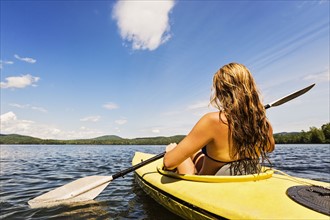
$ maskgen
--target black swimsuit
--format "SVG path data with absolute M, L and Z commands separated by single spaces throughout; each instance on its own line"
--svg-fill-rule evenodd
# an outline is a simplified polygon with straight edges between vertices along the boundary
M 207 153 L 207 151 L 206 146 L 204 146 L 201 151 L 202 151 L 203 154 L 210 159 L 216 162 L 225 163 L 226 164 L 231 163 L 236 161 L 226 162 L 222 161 L 214 159 L 215 158 L 210 157 Z
M 250 161 L 253 159 L 246 158 L 233 161 L 231 161 L 227 162 L 215 159 L 211 157 L 207 154 L 206 146 L 204 146 L 201 151 L 205 156 L 214 161 L 219 163 L 223 163 L 223 165 L 221 166 L 216 174 L 217 175 L 234 175 L 234 171 L 232 169 L 232 165 L 239 162 L 244 160 L 245 161 Z M 250 174 L 254 173 L 250 171 L 246 171 L 243 166 L 239 166 L 239 171 L 237 172 L 241 173 L 238 175 Z

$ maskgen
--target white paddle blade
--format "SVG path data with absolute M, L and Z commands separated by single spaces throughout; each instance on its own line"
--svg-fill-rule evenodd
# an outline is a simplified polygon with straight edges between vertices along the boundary
M 48 192 L 27 202 L 31 208 L 38 208 L 55 206 L 59 205 L 68 204 L 76 202 L 82 202 L 92 200 L 100 194 L 107 186 L 112 180 L 112 176 L 89 176 L 74 181 L 55 189 Z

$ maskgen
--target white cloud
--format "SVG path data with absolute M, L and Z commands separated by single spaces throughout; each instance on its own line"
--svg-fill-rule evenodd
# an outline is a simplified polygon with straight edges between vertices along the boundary
M 107 135 L 103 132 L 95 129 L 91 129 L 86 127 L 81 127 L 77 130 L 65 131 L 60 131 L 62 132 L 58 135 L 53 137 L 55 138 L 58 139 L 84 139 L 93 138 L 105 135 Z
M 0 69 L 4 68 L 3 67 L 3 65 L 11 65 L 15 63 L 12 61 L 6 61 L 0 60 Z
M 81 121 L 85 121 L 96 122 L 100 120 L 101 116 L 89 116 L 85 117 L 79 120 Z
M 34 110 L 42 112 L 47 112 L 47 110 L 41 107 L 32 106 L 30 107 L 33 111 Z
M 40 80 L 40 78 L 38 77 L 36 77 L 29 74 L 25 74 L 27 75 L 18 76 L 8 77 L 6 79 L 7 82 L 0 82 L 0 88 L 5 88 L 3 89 L 10 88 L 24 88 L 28 86 L 36 86 L 36 84 L 34 84 Z
M 209 101 L 201 101 L 197 102 L 188 106 L 187 109 L 189 110 L 193 110 L 204 109 L 208 107 L 209 103 Z
M 9 121 L 15 120 L 17 119 L 16 115 L 12 112 L 10 112 L 12 111 L 8 112 L 4 114 L 0 115 L 0 118 L 1 124 L 4 123 L 8 122 Z
M 36 136 L 40 137 L 52 135 L 59 133 L 60 131 L 59 129 L 53 128 L 49 126 L 37 124 L 33 121 L 27 120 L 22 120 L 18 119 L 14 112 L 8 112 L 6 113 L 1 115 L 0 118 L 1 122 L 0 126 L 1 130 L 1 133 L 12 134 L 16 134 Z
M 127 123 L 128 121 L 125 119 L 117 119 L 119 120 L 115 120 L 115 123 L 119 125 L 122 125 Z
M 26 135 L 40 138 L 49 139 L 72 139 L 91 138 L 99 136 L 105 135 L 105 133 L 94 129 L 90 129 L 85 127 L 81 127 L 76 130 L 64 131 L 57 128 L 53 126 L 48 124 L 44 124 L 29 120 L 23 120 L 18 118 L 15 113 L 11 112 L 4 113 L 0 117 L 1 122 L 0 125 L 0 129 L 2 134 L 15 134 Z
M 169 21 L 169 14 L 174 5 L 174 0 L 168 0 L 166 1 L 118 1 L 115 5 L 113 11 L 113 18 L 117 21 L 117 25 L 120 31 L 121 37 L 125 40 L 132 43 L 132 50 L 154 50 L 171 38 L 171 36 L 169 33 L 170 28 Z
M 20 57 L 19 55 L 15 54 L 14 57 L 19 60 L 22 61 L 33 64 L 36 63 L 36 60 L 32 58 L 27 57 L 23 58 L 25 57 Z
M 183 109 L 178 109 L 162 113 L 162 115 L 169 117 L 169 116 L 174 117 L 182 117 L 182 115 L 188 116 L 187 115 L 187 114 L 191 114 L 197 116 L 202 116 L 207 113 L 211 111 L 217 111 L 217 109 L 211 105 L 210 106 L 210 102 L 207 100 L 203 100 L 201 101 L 197 101 L 193 103 L 188 105 Z
M 160 130 L 158 129 L 152 129 L 152 133 L 156 133 L 156 134 L 160 133 Z
M 305 77 L 304 76 L 304 80 L 316 82 L 329 82 L 330 80 L 330 75 L 329 70 L 324 71 L 313 74 L 310 74 Z
M 29 104 L 20 105 L 22 104 L 11 103 L 10 106 L 11 106 L 23 109 L 29 109 L 38 111 L 43 112 L 47 112 L 47 110 L 41 107 L 33 106 Z
M 103 107 L 109 110 L 118 109 L 119 107 L 116 103 L 110 102 L 105 104 L 104 103 Z
M 185 110 L 195 115 L 200 117 L 209 112 L 212 111 L 216 110 L 211 104 L 210 106 L 210 102 L 205 100 L 206 101 L 198 101 L 190 105 Z

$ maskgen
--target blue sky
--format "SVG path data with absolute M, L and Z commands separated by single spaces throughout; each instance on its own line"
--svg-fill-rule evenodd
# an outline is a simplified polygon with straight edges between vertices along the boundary
M 14 133 L 44 138 L 68 139 L 79 138 L 89 138 L 111 134 L 127 138 L 151 136 L 167 136 L 187 133 L 202 115 L 215 109 L 208 106 L 213 74 L 222 66 L 230 62 L 244 63 L 253 73 L 265 104 L 272 102 L 290 93 L 316 82 L 315 87 L 303 96 L 281 106 L 267 110 L 267 115 L 276 132 L 309 130 L 311 126 L 319 127 L 329 121 L 329 1 L 138 1 L 5 1 L 1 0 L 1 133 L 9 134 Z

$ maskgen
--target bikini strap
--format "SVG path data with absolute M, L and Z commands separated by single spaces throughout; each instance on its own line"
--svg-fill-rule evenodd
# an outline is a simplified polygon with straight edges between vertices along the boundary
M 227 164 L 232 162 L 226 162 L 214 159 L 215 158 L 210 157 L 207 153 L 206 147 L 205 145 L 202 149 L 202 153 L 207 157 L 212 160 L 216 162 L 224 163 Z

